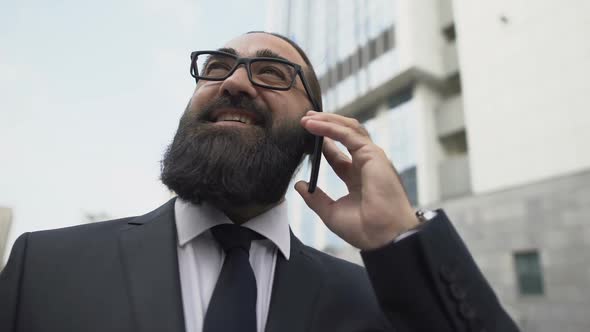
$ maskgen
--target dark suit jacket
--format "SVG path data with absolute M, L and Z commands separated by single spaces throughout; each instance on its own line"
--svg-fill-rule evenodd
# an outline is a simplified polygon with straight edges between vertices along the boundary
M 0 331 L 60 331 L 129 331 L 184 332 L 184 323 L 176 248 L 176 231 L 174 219 L 174 199 L 155 210 L 142 216 L 48 231 L 23 234 L 15 243 L 7 265 L 0 276 Z M 278 258 L 266 332 L 329 331 L 517 331 L 516 326 L 500 306 L 495 296 L 445 215 L 439 211 L 439 216 L 430 222 L 417 234 L 381 249 L 362 253 L 367 269 L 332 257 L 302 244 L 296 237 L 292 236 L 291 257 L 288 261 Z

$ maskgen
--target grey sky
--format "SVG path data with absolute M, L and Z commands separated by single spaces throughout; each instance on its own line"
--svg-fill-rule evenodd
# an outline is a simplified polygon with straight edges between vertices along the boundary
M 13 208 L 14 218 L 7 248 L 11 247 L 16 237 L 24 232 L 73 225 L 83 221 L 85 213 L 106 213 L 113 218 L 144 213 L 164 202 L 170 195 L 158 181 L 160 159 L 176 128 L 178 120 L 195 86 L 188 72 L 190 50 L 216 48 L 233 37 L 247 31 L 265 29 L 266 1 L 113 0 L 97 1 L 62 0 L 51 1 L 27 0 L 21 1 L 2 1 L 0 13 L 0 206 Z

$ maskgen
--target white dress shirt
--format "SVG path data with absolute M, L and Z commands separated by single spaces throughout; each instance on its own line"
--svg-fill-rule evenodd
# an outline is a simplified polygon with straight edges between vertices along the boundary
M 206 312 L 224 260 L 225 254 L 210 232 L 210 228 L 218 224 L 231 223 L 225 214 L 208 204 L 194 205 L 178 198 L 175 202 L 175 219 L 178 236 L 178 260 L 186 332 L 201 332 Z M 252 242 L 250 250 L 250 262 L 255 275 L 257 286 L 257 302 L 256 307 L 257 331 L 261 332 L 265 330 L 268 315 L 277 257 L 279 253 L 289 260 L 290 248 L 290 235 L 287 203 L 283 202 L 272 209 L 250 220 L 242 225 L 262 234 L 266 239 Z

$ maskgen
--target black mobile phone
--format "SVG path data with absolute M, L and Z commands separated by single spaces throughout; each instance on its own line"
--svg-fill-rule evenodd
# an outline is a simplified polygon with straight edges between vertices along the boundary
M 309 193 L 313 193 L 317 187 L 317 183 L 322 153 L 323 140 L 323 136 L 315 136 L 314 143 L 313 151 L 310 157 L 311 163 L 311 172 L 308 190 Z
M 320 165 L 322 153 L 323 141 L 323 136 L 315 136 L 314 141 L 313 151 L 310 157 L 310 159 L 312 166 L 308 190 L 309 193 L 313 193 L 317 186 Z M 314 111 L 318 112 L 322 112 L 323 110 L 321 103 L 317 100 L 311 92 L 310 86 L 302 74 L 301 76 L 302 82 L 305 90 L 310 99 Z

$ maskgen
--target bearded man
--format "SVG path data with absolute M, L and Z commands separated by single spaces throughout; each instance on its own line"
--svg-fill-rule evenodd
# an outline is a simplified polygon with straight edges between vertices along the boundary
M 443 211 L 414 213 L 395 169 L 381 149 L 373 143 L 364 128 L 355 119 L 321 112 L 321 93 L 313 67 L 303 51 L 293 41 L 276 34 L 257 32 L 236 37 L 219 50 L 192 52 L 191 72 L 198 84 L 183 115 L 176 134 L 163 159 L 161 181 L 179 196 L 146 215 L 63 229 L 23 234 L 15 243 L 8 263 L 0 278 L 0 331 L 228 331 L 267 332 L 302 331 L 515 331 L 519 330 L 503 309 Z M 367 269 L 332 257 L 302 244 L 290 231 L 285 196 L 293 175 L 306 155 L 319 146 L 317 137 L 325 137 L 322 154 L 347 187 L 349 194 L 334 201 L 320 189 L 301 180 L 294 188 L 331 231 L 360 250 Z M 350 153 L 350 158 L 333 143 L 338 140 Z

